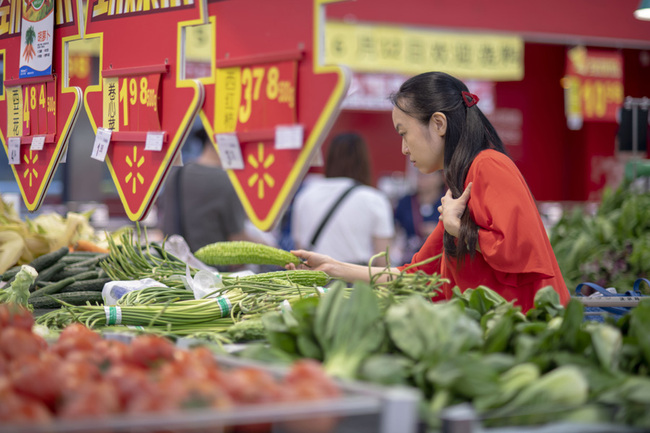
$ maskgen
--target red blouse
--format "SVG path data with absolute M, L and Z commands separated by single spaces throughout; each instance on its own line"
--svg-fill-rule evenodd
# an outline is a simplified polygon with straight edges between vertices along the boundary
M 521 173 L 509 157 L 495 150 L 484 150 L 477 155 L 470 167 L 465 183 L 465 187 L 472 181 L 471 193 L 468 205 L 471 216 L 479 228 L 478 234 L 480 250 L 472 260 L 468 255 L 460 268 L 456 266 L 456 259 L 446 257 L 443 250 L 444 225 L 441 219 L 420 250 L 412 257 L 411 265 L 443 252 L 443 258 L 408 271 L 415 272 L 418 268 L 429 274 L 437 273 L 451 282 L 442 285 L 444 299 L 450 299 L 453 287 L 457 286 L 462 290 L 483 285 L 493 289 L 506 299 L 511 300 L 525 312 L 534 306 L 534 295 L 540 289 L 551 284 L 559 295 L 561 303 L 566 305 L 570 298 L 547 234 L 534 200 Z M 408 264 L 398 268 L 403 270 Z

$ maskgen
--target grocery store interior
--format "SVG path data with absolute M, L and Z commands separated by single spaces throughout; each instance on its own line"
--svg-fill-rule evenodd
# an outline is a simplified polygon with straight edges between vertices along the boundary
M 1 118 L 0 185 L 0 432 L 126 431 L 379 433 L 638 432 L 650 430 L 650 301 L 650 211 L 650 0 L 464 0 L 274 0 L 210 0 L 160 3 L 156 0 L 10 1 L 0 5 Z M 449 254 L 448 235 L 442 224 L 444 182 L 424 186 L 395 126 L 392 96 L 408 78 L 430 71 L 443 71 L 461 80 L 499 136 L 510 159 L 523 177 L 567 297 L 552 288 L 548 271 L 523 233 L 514 255 L 549 285 L 535 287 L 528 304 L 493 291 L 487 283 L 451 290 L 460 267 L 434 259 L 440 274 L 393 267 L 415 262 L 438 224 L 440 253 Z M 368 148 L 367 198 L 354 201 L 346 218 L 359 220 L 331 238 L 333 259 L 361 265 L 365 282 L 348 281 L 325 266 L 312 271 L 307 256 L 296 259 L 288 250 L 313 248 L 329 217 L 300 211 L 319 204 L 304 198 L 310 185 L 321 195 L 346 183 L 324 183 L 331 176 L 328 156 L 342 133 L 358 135 Z M 204 234 L 179 236 L 163 218 L 184 213 L 179 170 L 200 165 L 208 140 L 229 190 L 213 189 L 214 196 L 236 209 L 225 216 L 189 209 L 189 226 L 202 216 L 230 226 L 221 241 L 252 241 L 259 245 L 233 253 L 241 262 L 229 262 Z M 373 252 L 350 246 L 381 207 L 388 216 L 382 235 L 372 234 Z M 132 143 L 144 144 L 160 137 L 159 148 L 144 181 L 128 170 L 144 163 Z M 290 123 L 299 143 L 273 159 L 261 142 L 278 144 L 278 128 Z M 259 84 L 268 68 L 292 86 L 285 104 Z M 503 261 L 492 281 L 529 287 L 529 275 L 515 274 L 521 266 Z M 23 66 L 50 53 L 48 74 L 23 75 Z M 156 102 L 147 101 L 133 77 L 156 88 Z M 537 226 L 513 216 L 504 227 L 535 231 Z M 46 149 L 37 170 L 33 137 L 43 137 Z M 184 191 L 207 190 L 216 178 L 207 176 Z M 47 104 L 34 96 L 42 82 L 47 86 Z M 275 164 L 272 178 L 250 171 Z M 506 209 L 515 187 L 498 193 Z M 477 246 L 488 231 L 475 221 Z M 450 302 L 430 302 L 432 292 L 442 292 Z M 472 260 L 491 253 L 468 247 Z M 28 313 L 10 311 L 11 303 L 23 303 Z M 111 147 L 98 157 L 105 132 Z M 41 104 L 44 115 L 28 129 Z M 233 136 L 236 158 L 226 153 Z M 230 128 L 228 109 L 239 113 Z

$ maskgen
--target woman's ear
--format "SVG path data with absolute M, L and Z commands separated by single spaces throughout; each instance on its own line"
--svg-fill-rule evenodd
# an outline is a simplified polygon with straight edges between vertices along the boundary
M 447 124 L 447 120 L 446 115 L 440 112 L 436 112 L 432 114 L 429 123 L 429 127 L 432 133 L 442 137 L 446 134 Z

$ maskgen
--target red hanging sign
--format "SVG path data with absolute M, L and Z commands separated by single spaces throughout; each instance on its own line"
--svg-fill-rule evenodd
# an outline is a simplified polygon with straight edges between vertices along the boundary
M 228 2 L 210 1 L 207 6 L 217 47 L 212 62 L 217 67 L 210 78 L 202 80 L 206 88 L 206 100 L 201 113 L 201 120 L 213 139 L 221 133 L 236 133 L 244 169 L 228 169 L 228 174 L 251 221 L 261 230 L 270 230 L 278 221 L 293 196 L 336 117 L 349 85 L 349 73 L 336 66 L 326 67 L 320 64 L 322 49 L 319 36 L 322 32 L 320 16 L 329 0 L 256 2 L 251 0 Z M 294 138 L 282 138 L 277 130 L 285 126 L 297 133 Z M 237 26 L 228 25 L 237 21 Z
M 204 23 L 203 11 L 205 4 L 200 1 L 188 1 L 167 3 L 147 2 L 113 4 L 103 0 L 89 0 L 87 4 L 86 38 L 101 38 L 100 61 L 102 66 L 98 86 L 89 86 L 85 93 L 87 114 L 95 131 L 100 127 L 112 130 L 111 137 L 105 160 L 127 215 L 133 222 L 145 218 L 181 147 L 204 100 L 204 88 L 198 80 L 186 80 L 183 74 L 183 44 L 185 27 Z M 159 151 L 144 148 L 150 134 L 162 135 L 162 145 Z
M 6 25 L 0 27 L 0 51 L 5 69 L 3 86 L 4 90 L 0 98 L 0 134 L 5 150 L 9 156 L 8 140 L 20 141 L 17 163 L 10 165 L 27 209 L 33 212 L 40 207 L 59 163 L 63 157 L 69 136 L 82 103 L 82 89 L 66 85 L 68 79 L 63 75 L 67 61 L 64 48 L 65 43 L 80 38 L 80 24 L 77 20 L 76 2 L 63 2 L 54 13 L 52 72 L 45 75 L 21 78 L 19 70 L 21 51 L 21 7 L 7 8 Z M 49 34 L 44 36 L 39 33 L 38 38 L 49 38 Z

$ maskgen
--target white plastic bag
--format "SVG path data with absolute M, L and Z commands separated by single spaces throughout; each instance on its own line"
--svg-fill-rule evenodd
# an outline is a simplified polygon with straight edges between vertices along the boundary
M 195 299 L 212 298 L 219 296 L 219 291 L 224 288 L 221 276 L 219 273 L 212 272 L 204 270 L 200 270 L 195 274 L 193 278 L 190 274 L 190 269 L 188 265 L 186 268 L 186 276 L 182 278 L 186 289 L 193 292 Z
M 139 290 L 150 287 L 168 287 L 163 284 L 151 278 L 144 278 L 146 279 L 127 281 L 112 281 L 105 284 L 102 291 L 102 296 L 104 301 L 104 305 L 116 305 L 117 301 L 128 292 Z

